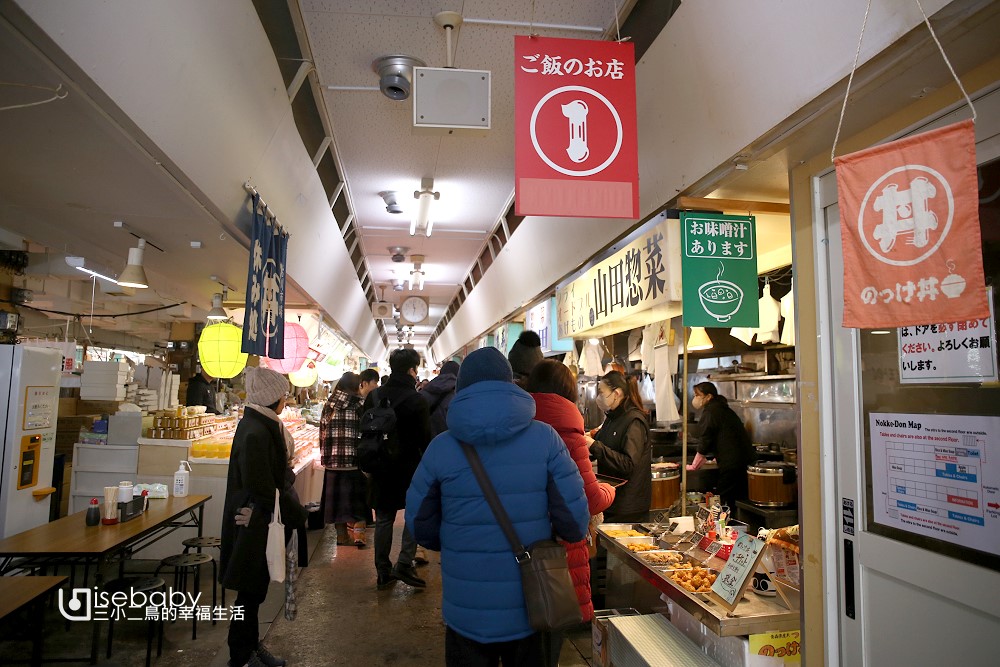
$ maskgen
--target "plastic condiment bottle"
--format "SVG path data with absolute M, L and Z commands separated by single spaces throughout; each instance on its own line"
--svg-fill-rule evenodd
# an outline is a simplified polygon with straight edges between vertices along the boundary
M 101 512 L 98 500 L 97 498 L 92 498 L 86 512 L 85 519 L 86 526 L 98 526 L 101 520 Z
M 173 480 L 173 495 L 176 497 L 187 497 L 189 488 L 189 479 L 191 468 L 188 461 L 182 460 L 179 465 L 179 469 L 175 473 Z M 187 468 L 185 471 L 185 465 Z

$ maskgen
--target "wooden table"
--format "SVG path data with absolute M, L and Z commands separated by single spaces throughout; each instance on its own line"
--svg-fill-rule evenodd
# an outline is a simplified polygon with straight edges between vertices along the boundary
M 42 663 L 42 651 L 45 613 L 44 596 L 67 581 L 66 576 L 40 576 L 36 577 L 0 577 L 0 620 L 28 605 L 32 605 L 29 621 L 32 651 L 29 665 L 40 667 Z
M 16 570 L 36 571 L 40 569 L 62 565 L 95 567 L 95 584 L 98 588 L 103 582 L 103 568 L 111 559 L 119 558 L 122 568 L 126 558 L 182 527 L 195 527 L 201 537 L 205 502 L 211 499 L 212 495 L 190 495 L 163 499 L 150 499 L 147 511 L 138 517 L 129 521 L 112 525 L 85 526 L 85 510 L 9 537 L 0 541 L 0 574 L 7 574 Z M 99 626 L 95 621 L 90 659 L 92 664 L 96 664 L 99 634 Z

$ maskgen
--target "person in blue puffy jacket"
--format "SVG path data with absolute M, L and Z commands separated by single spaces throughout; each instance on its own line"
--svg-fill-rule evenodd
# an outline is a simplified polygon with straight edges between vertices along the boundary
M 483 348 L 470 353 L 459 369 L 455 396 L 448 413 L 448 431 L 437 436 L 428 447 L 414 475 L 406 497 L 406 524 L 419 544 L 441 553 L 443 592 L 442 612 L 446 625 L 446 664 L 469 666 L 496 664 L 498 659 L 505 667 L 544 665 L 542 638 L 529 624 L 519 570 L 510 545 L 494 517 L 459 443 L 473 444 L 523 545 L 556 536 L 570 543 L 584 539 L 590 516 L 581 476 L 562 439 L 551 426 L 534 420 L 535 403 L 529 394 L 514 384 L 512 369 L 506 358 L 496 348 Z

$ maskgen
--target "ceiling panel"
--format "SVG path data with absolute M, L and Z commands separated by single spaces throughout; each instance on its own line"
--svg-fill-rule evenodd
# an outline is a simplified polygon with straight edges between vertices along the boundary
M 491 70 L 491 129 L 487 132 L 432 135 L 412 132 L 412 103 L 392 101 L 375 91 L 325 90 L 325 100 L 363 246 L 375 285 L 388 285 L 393 278 L 407 278 L 411 263 L 401 266 L 390 261 L 389 246 L 407 246 L 408 254 L 425 254 L 426 292 L 432 303 L 428 334 L 460 290 L 461 285 L 508 206 L 513 189 L 514 149 L 513 45 L 515 35 L 529 33 L 527 26 L 464 24 L 454 36 L 456 68 Z M 434 13 L 444 10 L 460 11 L 466 18 L 521 22 L 534 21 L 538 23 L 605 27 L 614 21 L 613 7 L 621 5 L 604 0 L 517 0 L 506 2 L 470 0 L 456 2 L 404 1 L 301 0 L 300 5 L 321 86 L 377 86 L 379 77 L 371 70 L 371 62 L 382 55 L 405 54 L 420 58 L 430 66 L 446 65 L 446 33 L 433 22 Z M 441 199 L 432 203 L 433 237 L 409 236 L 410 221 L 416 202 L 412 195 L 423 177 L 432 177 Z M 404 214 L 388 214 L 379 191 L 396 190 Z M 592 32 L 540 30 L 545 36 L 596 39 L 600 35 Z M 399 295 L 387 289 L 387 299 Z M 390 342 L 395 334 L 390 325 Z

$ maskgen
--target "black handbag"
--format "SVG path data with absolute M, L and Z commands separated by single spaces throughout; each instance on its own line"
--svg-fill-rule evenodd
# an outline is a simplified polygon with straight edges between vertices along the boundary
M 565 629 L 582 623 L 582 614 L 569 571 L 565 547 L 552 539 L 541 540 L 525 548 L 522 544 L 474 448 L 463 441 L 461 445 L 481 489 L 499 525 L 509 541 L 520 570 L 526 606 L 530 624 L 537 631 L 551 631 Z

